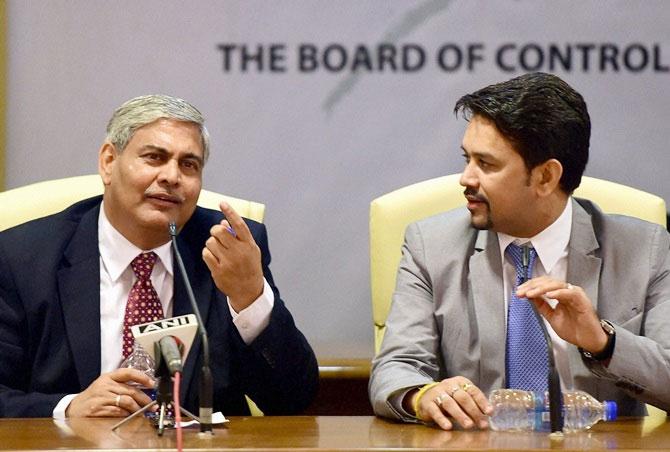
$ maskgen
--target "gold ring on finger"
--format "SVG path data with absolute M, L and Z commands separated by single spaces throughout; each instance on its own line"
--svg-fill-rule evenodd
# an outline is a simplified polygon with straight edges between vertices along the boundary
M 465 383 L 461 385 L 461 389 L 465 392 L 468 393 L 468 391 L 473 385 L 470 383 Z
M 461 390 L 461 387 L 457 386 L 454 386 L 451 390 L 449 394 L 453 399 L 455 393 L 460 390 Z

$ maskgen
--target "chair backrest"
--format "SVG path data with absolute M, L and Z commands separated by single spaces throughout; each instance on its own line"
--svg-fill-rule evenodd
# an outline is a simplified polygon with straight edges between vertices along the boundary
M 379 350 L 385 329 L 385 323 L 390 307 L 406 227 L 411 223 L 427 217 L 465 205 L 464 188 L 459 185 L 460 174 L 454 174 L 424 181 L 398 189 L 375 199 L 371 202 L 369 223 L 370 235 L 371 293 L 375 340 L 375 352 Z M 663 199 L 655 195 L 620 184 L 590 177 L 583 177 L 580 187 L 575 191 L 574 196 L 593 200 L 604 212 L 623 214 L 639 218 L 666 226 L 666 206 Z
M 27 221 L 56 213 L 76 202 L 103 193 L 103 185 L 99 175 L 95 174 L 44 181 L 0 192 L 0 231 Z M 218 210 L 220 201 L 225 200 L 242 216 L 263 223 L 265 207 L 263 204 L 227 196 L 207 190 L 201 190 L 197 205 Z

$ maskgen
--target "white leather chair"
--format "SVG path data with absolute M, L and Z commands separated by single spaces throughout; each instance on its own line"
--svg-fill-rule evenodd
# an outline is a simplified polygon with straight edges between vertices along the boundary
M 103 193 L 103 186 L 100 176 L 95 174 L 44 181 L 5 191 L 0 193 L 0 231 L 27 221 L 49 215 L 60 211 L 80 200 Z M 262 223 L 264 218 L 265 205 L 260 203 L 227 196 L 207 190 L 201 190 L 198 205 L 218 210 L 220 201 L 225 200 L 242 216 Z

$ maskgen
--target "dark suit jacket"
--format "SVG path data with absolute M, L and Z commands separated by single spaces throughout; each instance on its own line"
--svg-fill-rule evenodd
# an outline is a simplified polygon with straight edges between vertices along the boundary
M 0 233 L 0 417 L 49 417 L 58 401 L 67 394 L 79 393 L 100 375 L 100 263 L 97 226 L 101 197 L 83 200 L 60 213 L 24 224 Z M 292 317 L 280 297 L 269 269 L 270 257 L 265 226 L 246 219 L 252 235 L 261 250 L 264 275 L 276 296 L 269 326 L 247 347 L 232 322 L 225 295 L 218 291 L 200 255 L 212 225 L 222 221 L 222 213 L 198 207 L 177 238 L 209 338 L 214 389 L 214 409 L 229 415 L 248 414 L 244 393 L 251 397 L 266 414 L 291 414 L 303 410 L 313 398 L 318 382 L 318 369 L 312 349 L 294 324 Z M 197 337 L 185 364 L 181 391 L 184 408 L 197 413 L 201 343 Z M 175 267 L 173 316 L 192 313 L 179 270 Z

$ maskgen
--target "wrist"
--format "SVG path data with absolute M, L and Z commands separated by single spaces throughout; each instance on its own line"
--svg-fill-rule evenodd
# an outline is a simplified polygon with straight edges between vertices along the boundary
M 230 295 L 228 297 L 230 304 L 237 313 L 238 313 L 245 309 L 255 302 L 258 298 L 262 296 L 264 291 L 264 282 L 262 277 L 260 283 L 257 288 L 243 292 L 238 294 Z
M 421 419 L 420 406 L 421 399 L 425 394 L 428 391 L 439 384 L 438 382 L 434 382 L 425 385 L 414 392 L 410 397 L 413 414 L 415 417 Z
M 76 417 L 76 412 L 72 408 L 76 398 L 80 394 L 69 394 L 60 399 L 56 405 L 53 410 L 52 415 L 54 419 L 65 419 L 69 417 Z
M 411 414 L 409 415 L 415 416 L 416 414 L 414 411 L 415 399 L 418 393 L 419 388 L 414 388 L 406 393 L 402 400 L 402 407 L 406 413 Z
M 583 346 L 582 349 L 594 355 L 600 355 L 606 348 L 609 342 L 609 337 L 608 335 L 599 324 L 597 329 L 594 333 L 591 340 L 588 345 Z
M 585 358 L 597 361 L 607 361 L 612 357 L 614 349 L 616 336 L 614 327 L 608 320 L 600 320 L 601 332 L 600 337 L 597 344 L 587 349 L 579 347 L 579 351 Z

